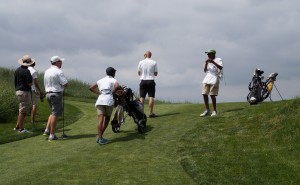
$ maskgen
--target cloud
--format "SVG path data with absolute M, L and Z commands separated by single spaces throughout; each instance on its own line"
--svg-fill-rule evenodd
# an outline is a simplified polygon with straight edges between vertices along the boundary
M 0 65 L 6 67 L 18 67 L 17 59 L 26 53 L 32 55 L 37 61 L 37 69 L 44 72 L 49 66 L 50 56 L 57 55 L 67 58 L 62 67 L 66 75 L 89 83 L 93 83 L 104 75 L 106 67 L 113 66 L 118 70 L 116 77 L 122 84 L 127 84 L 138 90 L 139 79 L 136 70 L 138 63 L 142 59 L 144 50 L 151 50 L 153 54 L 153 59 L 158 62 L 159 74 L 156 80 L 158 89 L 156 98 L 165 100 L 202 102 L 201 90 L 202 80 L 204 76 L 203 63 L 206 57 L 204 51 L 210 48 L 215 48 L 218 56 L 223 59 L 225 76 L 218 101 L 245 101 L 248 92 L 247 87 L 252 77 L 253 71 L 258 67 L 265 71 L 266 76 L 272 72 L 278 72 L 278 86 L 284 86 L 282 94 L 287 98 L 292 98 L 299 95 L 300 88 L 294 85 L 300 78 L 298 70 L 300 27 L 297 23 L 300 17 L 299 12 L 300 2 L 293 0 L 289 1 L 277 0 L 260 1 L 254 0 L 231 0 L 224 2 L 217 0 L 203 2 L 195 0 L 179 1 L 160 1 L 156 0 L 150 1 L 129 0 L 119 1 L 98 1 L 94 0 L 86 1 L 57 0 L 47 1 L 30 0 L 26 1 L 18 0 L 0 1 L 0 53 L 2 57 Z M 292 92 L 286 92 L 289 86 L 295 87 Z

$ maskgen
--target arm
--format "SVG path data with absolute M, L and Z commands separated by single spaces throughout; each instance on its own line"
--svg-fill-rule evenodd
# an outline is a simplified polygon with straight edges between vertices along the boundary
M 99 92 L 97 83 L 96 83 L 91 86 L 89 88 L 90 91 L 98 95 L 100 95 L 100 92 Z
M 213 63 L 218 69 L 222 70 L 223 68 L 224 67 L 218 64 L 214 61 L 212 59 L 211 63 Z
M 42 96 L 44 94 L 41 90 L 39 86 L 37 78 L 33 79 L 34 84 L 39 93 L 39 96 Z
M 114 85 L 114 89 L 113 93 L 114 93 L 118 90 L 119 86 L 119 83 L 117 82 L 116 81 Z
M 217 67 L 218 69 L 222 70 L 223 68 L 224 67 L 218 64 L 213 60 L 211 59 L 207 59 L 205 62 L 204 68 L 204 72 L 208 71 L 207 70 L 208 63 L 211 63 Z
M 205 61 L 204 67 L 204 71 L 206 74 L 207 70 L 207 67 L 210 59 L 208 59 Z

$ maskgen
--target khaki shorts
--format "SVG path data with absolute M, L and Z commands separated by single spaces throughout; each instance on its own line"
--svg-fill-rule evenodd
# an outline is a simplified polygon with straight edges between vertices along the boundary
M 113 110 L 113 106 L 102 105 L 98 105 L 96 106 L 97 112 L 98 115 L 111 116 Z
M 204 95 L 212 95 L 216 96 L 218 95 L 219 87 L 219 83 L 215 83 L 217 84 L 203 84 L 202 93 Z
M 19 112 L 21 113 L 25 113 L 25 114 L 29 113 L 30 109 L 31 92 L 29 91 L 16 91 L 16 95 L 18 99 L 19 103 Z
M 32 105 L 33 105 L 37 106 L 39 98 L 39 95 L 35 92 L 32 91 L 31 94 L 31 101 Z

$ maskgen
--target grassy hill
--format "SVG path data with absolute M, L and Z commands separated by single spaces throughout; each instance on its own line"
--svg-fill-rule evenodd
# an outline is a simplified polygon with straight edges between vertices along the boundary
M 299 98 L 277 102 L 266 102 L 253 106 L 245 102 L 237 103 L 226 103 L 218 104 L 219 116 L 202 118 L 198 116 L 203 110 L 203 105 L 193 104 L 160 103 L 155 105 L 155 112 L 161 116 L 148 120 L 147 133 L 139 134 L 133 121 L 128 116 L 126 124 L 121 127 L 121 132 L 115 135 L 109 126 L 104 136 L 111 141 L 108 145 L 102 146 L 95 143 L 97 118 L 93 101 L 82 98 L 78 102 L 76 97 L 66 99 L 66 104 L 70 106 L 66 111 L 66 120 L 70 119 L 79 112 L 81 114 L 65 128 L 68 139 L 49 143 L 41 133 L 29 138 L 0 145 L 0 184 L 114 184 L 147 185 L 160 184 L 165 185 L 222 184 L 300 184 L 300 126 L 299 122 L 300 104 Z M 0 141 L 4 138 L 2 125 L 8 124 L 1 122 L 0 126 L 1 130 Z M 6 133 L 14 133 L 11 128 L 7 128 Z M 58 135 L 62 134 L 62 130 L 58 129 Z M 12 138 L 6 134 L 5 139 Z

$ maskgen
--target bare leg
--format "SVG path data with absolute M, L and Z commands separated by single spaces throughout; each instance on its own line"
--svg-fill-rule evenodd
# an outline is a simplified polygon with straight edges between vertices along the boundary
M 104 116 L 101 114 L 102 115 L 98 115 L 98 123 L 97 127 L 98 131 L 98 138 L 100 138 L 101 140 L 103 133 L 102 131 L 103 129 Z
M 144 111 L 144 102 L 145 98 L 141 97 L 140 98 L 140 102 L 142 103 L 143 107 L 143 113 Z
M 53 115 L 51 115 L 50 128 L 50 134 L 54 134 L 53 135 L 55 134 L 56 124 L 57 126 L 58 117 Z
M 45 132 L 46 130 L 49 131 L 50 130 L 50 126 L 51 120 L 52 115 L 49 115 L 48 120 L 46 125 Z
M 149 109 L 150 115 L 153 114 L 154 100 L 154 98 L 153 97 L 149 97 Z
M 213 106 L 214 111 L 216 111 L 216 96 L 215 95 L 211 95 L 211 98 Z
M 32 106 L 31 117 L 31 121 L 34 125 L 35 121 L 35 117 L 37 110 L 37 106 L 35 105 Z
M 24 113 L 19 112 L 18 116 L 17 125 L 16 123 L 16 128 L 20 129 L 20 130 L 24 128 L 23 124 L 24 126 L 24 122 L 26 114 Z
M 208 110 L 209 108 L 209 102 L 208 95 L 204 95 L 203 93 L 203 97 L 206 109 Z
M 103 133 L 104 133 L 106 129 L 109 124 L 110 118 L 110 116 L 105 116 L 104 119 L 104 125 L 102 131 L 102 136 L 103 138 Z

